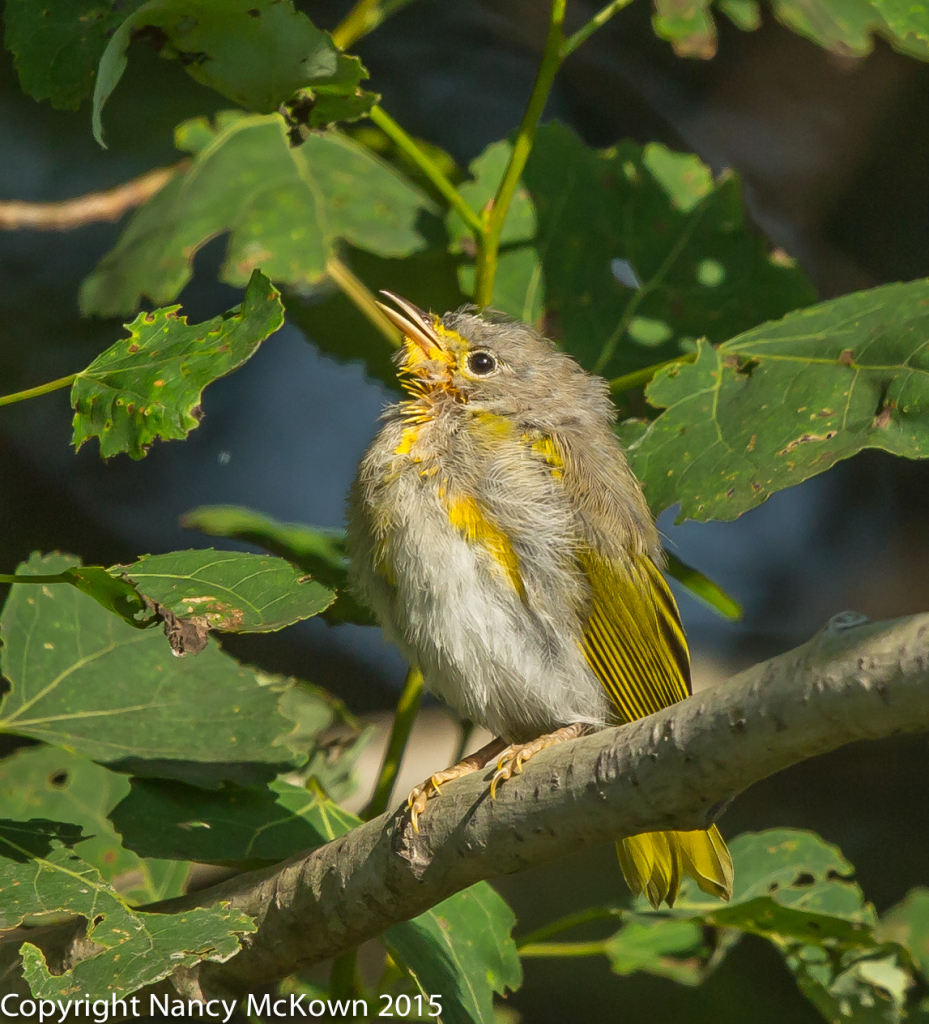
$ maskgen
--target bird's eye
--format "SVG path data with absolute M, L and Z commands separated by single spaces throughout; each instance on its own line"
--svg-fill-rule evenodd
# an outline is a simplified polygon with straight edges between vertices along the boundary
M 470 372 L 477 376 L 486 376 L 493 372 L 497 367 L 497 361 L 491 354 L 485 351 L 475 351 L 470 354 L 467 359 L 467 366 Z

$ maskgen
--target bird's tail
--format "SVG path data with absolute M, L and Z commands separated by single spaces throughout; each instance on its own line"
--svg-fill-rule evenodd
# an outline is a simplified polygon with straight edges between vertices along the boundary
M 678 831 L 643 833 L 623 840 L 617 844 L 618 857 L 626 881 L 634 896 L 644 892 L 651 905 L 657 909 L 663 900 L 671 907 L 678 895 L 682 878 L 690 875 L 704 892 L 728 901 L 732 895 L 733 869 L 730 853 L 715 824 L 707 831 Z

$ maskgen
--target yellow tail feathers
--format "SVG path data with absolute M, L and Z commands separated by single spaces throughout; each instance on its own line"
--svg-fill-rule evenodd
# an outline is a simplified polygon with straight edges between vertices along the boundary
M 706 831 L 679 831 L 644 833 L 626 839 L 617 844 L 619 861 L 628 886 L 635 896 L 644 892 L 651 905 L 657 909 L 663 900 L 671 907 L 679 893 L 682 877 L 690 875 L 704 892 L 726 900 L 731 898 L 733 879 L 732 859 L 722 837 L 715 825 Z

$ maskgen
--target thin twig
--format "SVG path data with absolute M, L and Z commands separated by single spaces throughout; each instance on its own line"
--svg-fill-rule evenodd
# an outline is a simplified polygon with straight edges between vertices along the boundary
M 440 168 L 411 136 L 379 105 L 375 105 L 367 115 L 375 123 L 422 172 L 477 236 L 484 230 L 484 225 L 480 217 L 471 207 Z
M 560 63 L 563 39 L 562 28 L 567 0 L 552 0 L 548 35 L 536 80 L 505 171 L 493 201 L 479 246 L 475 271 L 474 302 L 481 307 L 489 305 L 492 298 L 501 234 L 505 219 L 532 147 L 539 121 Z
M 144 203 L 160 190 L 187 162 L 183 161 L 177 164 L 149 171 L 137 178 L 108 190 L 91 193 L 65 201 L 49 203 L 38 203 L 19 201 L 0 202 L 0 230 L 28 229 L 50 231 L 67 231 L 93 223 L 118 221 L 127 211 Z
M 423 678 L 418 669 L 411 668 L 409 672 L 398 704 L 388 745 L 373 795 L 360 816 L 365 820 L 370 820 L 385 812 L 389 805 L 394 786 L 408 741 L 419 710 L 423 689 Z
M 561 60 L 565 59 L 598 29 L 613 17 L 620 10 L 629 5 L 633 0 L 614 0 L 603 8 L 579 29 L 564 41 L 561 48 Z
M 326 265 L 328 275 L 343 293 L 395 349 L 401 344 L 401 337 L 399 332 L 381 311 L 374 296 L 361 279 L 354 274 L 347 265 L 335 256 L 330 256 Z

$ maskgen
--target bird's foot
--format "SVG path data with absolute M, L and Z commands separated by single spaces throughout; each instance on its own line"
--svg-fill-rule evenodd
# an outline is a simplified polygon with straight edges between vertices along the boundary
M 426 807 L 428 800 L 439 793 L 442 785 L 482 769 L 491 760 L 506 749 L 506 740 L 497 738 L 453 766 L 434 774 L 424 782 L 413 789 L 408 796 L 407 805 L 413 829 L 418 832 L 418 819 Z
M 541 736 L 530 742 L 510 745 L 501 754 L 497 764 L 497 768 L 490 785 L 490 794 L 492 799 L 496 799 L 496 788 L 499 783 L 511 779 L 513 775 L 520 774 L 525 763 L 541 751 L 562 742 L 578 738 L 586 731 L 587 725 L 580 723 L 575 723 Z

